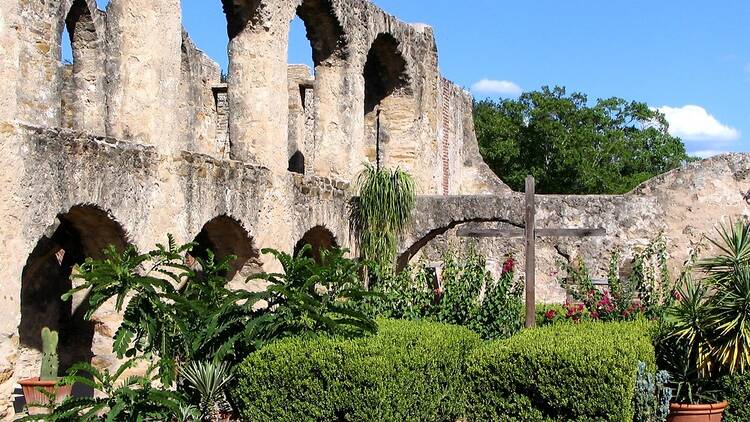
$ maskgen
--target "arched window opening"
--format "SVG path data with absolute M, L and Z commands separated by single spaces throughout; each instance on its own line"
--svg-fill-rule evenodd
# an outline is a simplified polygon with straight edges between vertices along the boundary
M 326 77 L 325 72 L 344 56 L 344 31 L 335 15 L 330 0 L 305 0 L 297 9 L 295 15 L 290 24 L 288 51 L 288 82 L 289 102 L 288 141 L 289 171 L 304 174 L 304 167 L 292 166 L 293 162 L 297 164 L 304 161 L 304 157 L 313 151 L 317 132 L 316 124 L 317 106 L 320 102 L 316 78 Z
M 181 67 L 179 89 L 180 97 L 179 120 L 186 122 L 180 129 L 179 136 L 183 143 L 183 149 L 209 155 L 218 158 L 227 158 L 229 154 L 229 110 L 227 77 L 229 66 L 229 32 L 220 29 L 228 26 L 228 20 L 221 2 L 217 0 L 207 1 L 181 0 L 183 29 L 181 49 Z
M 92 347 L 94 334 L 94 323 L 83 319 L 87 306 L 76 307 L 85 299 L 82 295 L 64 303 L 60 297 L 74 286 L 73 277 L 77 267 L 88 257 L 100 259 L 105 248 L 111 245 L 123 251 L 128 243 L 124 230 L 110 215 L 98 208 L 91 206 L 75 206 L 68 212 L 57 217 L 56 226 L 51 235 L 42 236 L 29 256 L 22 273 L 21 298 L 21 320 L 19 328 L 20 342 L 19 362 L 24 362 L 19 376 L 37 376 L 42 347 L 40 333 L 43 326 L 60 332 L 59 351 L 61 373 L 77 362 L 90 362 L 93 355 Z
M 231 280 L 238 276 L 244 278 L 260 271 L 262 266 L 259 251 L 253 246 L 253 239 L 237 220 L 227 216 L 219 216 L 206 223 L 193 241 L 197 244 L 189 254 L 204 259 L 208 257 L 208 250 L 213 252 L 217 261 L 230 256 L 236 256 L 235 260 L 230 262 L 231 270 L 225 275 Z
M 380 167 L 384 158 L 384 148 L 394 134 L 392 133 L 397 125 L 397 121 L 403 114 L 398 99 L 410 95 L 409 80 L 406 68 L 406 62 L 399 50 L 399 42 L 392 36 L 388 34 L 381 34 L 376 39 L 369 50 L 363 73 L 365 84 L 365 98 L 364 102 L 365 124 L 365 133 L 368 159 Z
M 338 245 L 335 237 L 330 230 L 322 226 L 316 226 L 305 233 L 295 246 L 294 251 L 294 255 L 297 256 L 303 249 L 305 245 L 310 245 L 311 249 L 306 252 L 306 256 L 313 259 L 319 263 L 322 261 L 322 253 L 326 250 L 338 247 Z
M 62 63 L 60 89 L 61 107 L 61 127 L 102 135 L 104 134 L 105 110 L 104 80 L 105 74 L 103 44 L 94 22 L 93 12 L 85 0 L 74 0 L 66 14 L 61 34 L 61 59 Z

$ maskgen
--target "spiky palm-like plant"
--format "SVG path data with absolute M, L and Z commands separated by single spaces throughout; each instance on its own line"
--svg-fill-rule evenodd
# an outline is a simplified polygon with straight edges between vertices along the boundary
M 700 262 L 698 267 L 707 273 L 711 289 L 709 303 L 710 311 L 707 318 L 708 325 L 715 334 L 713 344 L 713 353 L 718 365 L 726 371 L 732 373 L 750 370 L 750 221 L 739 220 L 732 224 L 722 225 L 718 228 L 719 237 L 710 241 L 719 251 L 718 255 Z
M 229 364 L 225 363 L 218 364 L 211 362 L 192 362 L 184 367 L 182 374 L 186 382 L 201 396 L 200 405 L 200 410 L 204 421 L 211 422 L 220 421 L 221 419 L 218 403 L 222 398 L 222 390 L 225 385 L 232 380 Z
M 399 237 L 412 220 L 412 214 L 416 201 L 416 191 L 414 179 L 406 172 L 400 169 L 377 169 L 370 164 L 365 164 L 365 168 L 357 178 L 358 198 L 352 203 L 351 216 L 352 227 L 357 235 L 357 241 L 361 258 L 367 261 L 373 262 L 383 267 L 392 267 L 395 261 Z

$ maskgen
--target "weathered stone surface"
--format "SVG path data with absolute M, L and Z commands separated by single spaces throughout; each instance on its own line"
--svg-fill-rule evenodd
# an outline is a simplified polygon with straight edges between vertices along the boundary
M 278 270 L 278 264 L 259 254 L 265 246 L 291 252 L 309 240 L 317 249 L 326 245 L 352 246 L 347 216 L 352 184 L 364 161 L 405 168 L 416 178 L 420 195 L 415 224 L 403 241 L 404 260 L 424 256 L 434 260 L 447 245 L 464 244 L 453 235 L 458 224 L 522 224 L 522 197 L 495 177 L 480 157 L 473 125 L 470 95 L 440 75 L 433 28 L 404 23 L 365 0 L 224 0 L 230 38 L 228 83 L 222 82 L 219 66 L 197 49 L 182 28 L 179 0 L 111 0 L 107 12 L 97 10 L 95 0 L 0 0 L 0 163 L 0 373 L 0 419 L 11 419 L 10 393 L 19 377 L 35 374 L 39 359 L 38 330 L 44 324 L 61 329 L 62 360 L 88 359 L 100 368 L 118 364 L 110 345 L 120 318 L 109 303 L 87 324 L 58 298 L 72 284 L 71 276 L 84 257 L 100 257 L 104 246 L 150 248 L 171 232 L 178 243 L 196 241 L 200 248 L 241 257 L 233 267 L 235 288 L 259 289 L 263 286 L 243 284 L 244 277 L 259 270 Z M 600 274 L 603 270 L 594 259 L 619 246 L 629 254 L 661 229 L 668 235 L 676 266 L 686 248 L 722 217 L 748 213 L 750 157 L 732 154 L 697 163 L 661 176 L 624 196 L 548 196 L 540 198 L 540 226 L 603 226 L 608 234 L 605 238 L 580 240 L 544 239 L 539 247 L 540 300 L 559 301 L 563 295 L 554 283 L 555 261 L 581 254 Z M 314 70 L 286 64 L 289 23 L 296 13 L 305 23 L 313 51 Z M 493 266 L 501 264 L 504 253 L 521 249 L 516 240 L 481 240 Z M 60 47 L 63 24 L 71 33 L 73 64 L 60 63 Z
M 581 239 L 569 238 L 543 238 L 539 240 L 537 264 L 538 299 L 547 302 L 563 302 L 566 296 L 557 283 L 559 262 L 581 256 L 597 278 L 606 278 L 608 258 L 615 249 L 621 250 L 625 270 L 635 251 L 644 248 L 660 231 L 666 235 L 672 275 L 678 273 L 692 246 L 706 236 L 714 236 L 717 224 L 742 216 L 750 216 L 750 206 L 747 198 L 750 191 L 750 154 L 727 154 L 691 164 L 650 180 L 626 195 L 606 196 L 539 196 L 537 226 L 541 228 L 605 228 L 607 233 L 606 237 Z M 420 198 L 415 225 L 402 244 L 403 260 L 423 257 L 435 263 L 448 247 L 463 248 L 472 243 L 488 255 L 492 263 L 502 263 L 506 254 L 513 254 L 523 268 L 523 243 L 521 239 L 460 239 L 456 237 L 456 223 L 469 221 L 482 226 L 494 227 L 523 226 L 523 198 L 520 193 L 497 196 L 465 196 Z

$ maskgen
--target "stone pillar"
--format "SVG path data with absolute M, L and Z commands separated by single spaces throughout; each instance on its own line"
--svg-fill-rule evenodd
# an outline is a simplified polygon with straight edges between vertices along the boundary
M 316 176 L 331 177 L 342 180 L 351 180 L 355 177 L 358 170 L 365 157 L 360 155 L 361 147 L 362 113 L 355 90 L 357 75 L 352 73 L 346 63 L 337 63 L 333 65 L 319 65 L 316 69 L 315 90 L 316 94 L 315 139 L 316 150 L 315 154 L 314 169 Z
M 110 78 L 109 113 L 107 125 L 108 135 L 120 138 L 132 138 L 138 141 L 156 146 L 161 153 L 170 154 L 182 149 L 178 137 L 176 113 L 181 64 L 181 8 L 179 0 L 112 0 L 108 7 L 109 52 L 111 58 L 108 64 L 108 73 Z
M 287 73 L 288 23 L 277 20 L 273 22 L 249 22 L 243 31 L 231 39 L 229 50 L 230 62 L 228 83 L 230 112 L 229 119 L 231 154 L 233 159 L 255 163 L 267 167 L 277 174 L 286 172 L 288 163 L 287 150 L 288 118 L 288 77 Z
M 61 98 L 59 94 L 60 78 L 60 43 L 63 21 L 59 14 L 59 2 L 45 2 L 22 0 L 18 2 L 17 17 L 19 50 L 18 69 L 18 83 L 16 89 L 18 108 L 17 119 L 27 124 L 44 127 L 56 127 L 60 125 Z M 13 18 L 8 16 L 2 19 Z
M 18 66 L 18 48 L 16 22 L 18 10 L 17 5 L 17 0 L 0 0 L 0 58 L 0 91 L 4 94 L 0 96 L 0 122 L 8 122 L 14 120 L 16 112 L 16 91 L 17 83 L 20 77 Z

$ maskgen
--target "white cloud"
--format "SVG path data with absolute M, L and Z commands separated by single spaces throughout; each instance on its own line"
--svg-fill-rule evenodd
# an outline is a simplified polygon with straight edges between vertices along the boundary
M 472 91 L 476 93 L 506 96 L 518 96 L 523 92 L 520 86 L 519 86 L 513 82 L 505 80 L 499 80 L 483 79 L 472 85 Z
M 677 136 L 686 141 L 733 141 L 740 138 L 740 134 L 739 130 L 721 123 L 705 109 L 696 105 L 688 105 L 681 107 L 674 107 L 664 106 L 657 109 L 665 115 L 670 126 L 669 131 L 673 136 Z

